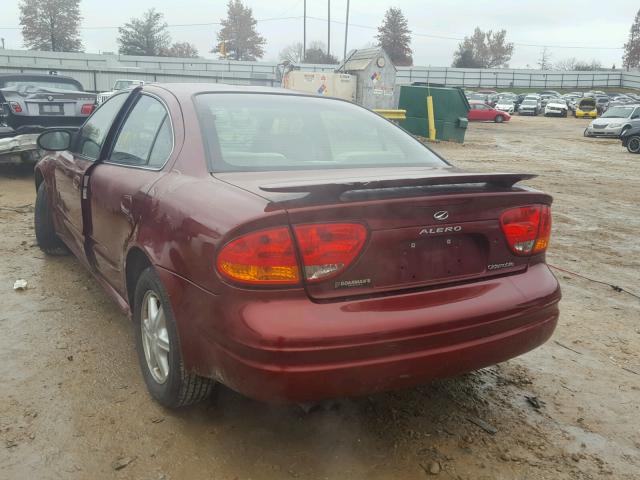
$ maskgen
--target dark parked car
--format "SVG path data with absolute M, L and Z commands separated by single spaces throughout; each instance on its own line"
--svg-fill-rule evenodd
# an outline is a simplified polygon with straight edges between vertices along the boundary
M 624 131 L 621 136 L 622 145 L 627 148 L 630 153 L 640 154 L 640 127 L 634 127 Z
M 0 74 L 0 102 L 3 106 L 1 113 L 3 122 L 9 127 L 11 135 L 26 133 L 38 133 L 49 127 L 79 127 L 92 112 L 95 106 L 96 94 L 85 92 L 81 84 L 73 78 L 55 75 L 31 74 Z
M 550 195 L 516 184 L 532 175 L 507 173 L 471 173 L 457 169 L 391 122 L 351 102 L 269 88 L 198 84 L 147 85 L 115 94 L 100 106 L 77 133 L 57 129 L 40 135 L 39 145 L 48 152 L 36 166 L 35 230 L 39 246 L 48 254 L 74 253 L 134 323 L 140 367 L 151 395 L 164 406 L 177 407 L 205 398 L 216 381 L 257 400 L 305 401 L 364 394 L 414 385 L 502 362 L 539 346 L 551 336 L 558 318 L 559 285 L 544 260 L 551 230 Z

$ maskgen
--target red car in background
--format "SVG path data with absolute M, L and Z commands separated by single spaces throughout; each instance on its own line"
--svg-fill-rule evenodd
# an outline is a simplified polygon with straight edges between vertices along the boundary
M 371 393 L 415 385 L 502 362 L 539 346 L 551 336 L 559 315 L 560 286 L 544 261 L 551 230 L 550 195 L 516 184 L 532 175 L 505 173 L 472 173 L 457 169 L 391 122 L 350 102 L 269 88 L 179 83 L 144 86 L 114 94 L 96 110 L 77 133 L 58 129 L 41 134 L 38 144 L 47 152 L 36 166 L 35 232 L 39 246 L 46 254 L 74 253 L 133 322 L 140 368 L 151 396 L 163 405 L 176 408 L 205 398 L 217 382 L 258 400 L 307 401 Z
M 470 109 L 468 113 L 468 121 L 492 121 L 497 123 L 501 123 L 505 121 L 509 121 L 511 117 L 508 113 L 494 108 L 482 102 L 474 102 L 470 102 Z

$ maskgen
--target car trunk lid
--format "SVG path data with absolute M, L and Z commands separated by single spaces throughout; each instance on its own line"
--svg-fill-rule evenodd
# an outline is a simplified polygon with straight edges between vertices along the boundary
M 352 222 L 365 224 L 369 232 L 368 240 L 354 263 L 334 277 L 316 282 L 306 282 L 306 289 L 310 297 L 316 300 L 327 300 L 348 296 L 378 294 L 472 280 L 522 271 L 528 266 L 528 258 L 512 255 L 500 226 L 500 214 L 508 208 L 536 203 L 551 203 L 550 196 L 529 189 L 514 187 L 515 182 L 534 177 L 526 174 L 481 174 L 464 172 L 453 168 L 438 169 L 405 169 L 400 173 L 393 169 L 381 169 L 363 174 L 363 168 L 356 171 L 287 172 L 287 181 L 280 180 L 270 172 L 215 174 L 219 178 L 269 199 L 268 210 L 286 209 L 291 226 L 314 223 Z

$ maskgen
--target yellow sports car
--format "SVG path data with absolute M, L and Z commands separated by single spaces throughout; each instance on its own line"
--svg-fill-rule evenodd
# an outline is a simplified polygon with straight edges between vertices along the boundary
M 596 102 L 594 98 L 584 98 L 579 101 L 575 111 L 576 118 L 597 118 L 597 111 Z

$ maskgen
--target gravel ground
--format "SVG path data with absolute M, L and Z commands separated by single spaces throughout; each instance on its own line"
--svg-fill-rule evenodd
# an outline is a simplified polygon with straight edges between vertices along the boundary
M 77 479 L 127 478 L 146 479 L 419 479 L 434 476 L 458 479 L 640 479 L 640 298 L 557 270 L 564 294 L 558 331 L 546 345 L 517 359 L 464 376 L 404 391 L 327 403 L 307 413 L 296 406 L 270 406 L 254 402 L 222 388 L 206 403 L 177 413 L 164 410 L 149 399 L 138 369 L 131 325 L 78 262 L 71 257 L 45 258 L 36 246 L 32 227 L 34 191 L 31 173 L 7 168 L 0 170 L 0 380 L 0 478 Z M 517 118 L 506 124 L 471 124 L 465 145 L 441 143 L 433 147 L 458 166 L 484 171 L 522 171 L 540 174 L 528 184 L 554 194 L 554 230 L 549 255 L 550 264 L 640 293 L 640 157 L 629 154 L 616 141 L 582 138 L 585 122 L 575 119 Z M 30 284 L 25 292 L 13 292 L 12 283 L 22 277 Z

